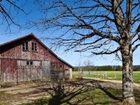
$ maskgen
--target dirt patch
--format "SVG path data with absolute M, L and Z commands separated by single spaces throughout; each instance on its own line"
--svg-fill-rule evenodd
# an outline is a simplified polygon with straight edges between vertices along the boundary
M 31 102 L 37 99 L 48 96 L 47 92 L 41 88 L 46 87 L 48 86 L 43 85 L 45 84 L 40 85 L 33 83 L 29 83 L 31 84 L 22 84 L 17 86 L 6 88 L 1 88 L 0 91 L 0 104 L 5 105 L 19 105 L 23 103 Z
M 85 80 L 92 80 L 97 82 L 100 83 L 101 86 L 104 87 L 110 87 L 116 89 L 122 89 L 122 81 L 116 80 L 109 80 L 97 78 L 82 78 Z M 140 84 L 136 83 L 134 83 L 134 89 L 139 91 L 140 89 Z

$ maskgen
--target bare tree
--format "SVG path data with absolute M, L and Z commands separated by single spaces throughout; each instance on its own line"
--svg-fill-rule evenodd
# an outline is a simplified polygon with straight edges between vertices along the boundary
M 46 3 L 44 3 L 41 5 L 43 9 L 42 9 L 45 15 L 42 19 L 36 22 L 34 22 L 35 25 L 42 26 L 41 28 L 46 29 L 54 28 L 55 30 L 61 29 L 63 33 L 54 37 L 56 40 L 52 41 L 58 46 L 63 46 L 68 50 L 74 49 L 75 51 L 80 52 L 89 52 L 89 50 L 92 54 L 99 55 L 106 54 L 106 55 L 110 54 L 114 54 L 118 55 L 118 52 L 121 56 L 122 64 L 122 77 L 123 77 L 122 81 L 123 97 L 124 103 L 135 104 L 135 100 L 133 92 L 133 54 L 136 49 L 140 46 L 139 39 L 140 41 L 140 37 L 139 33 L 140 29 L 139 23 L 140 19 L 140 1 L 138 0 L 77 0 L 67 1 L 55 0 L 50 3 L 47 3 L 50 5 L 42 5 Z
M 15 19 L 17 19 L 17 17 L 14 17 L 13 14 L 15 14 L 19 12 L 24 12 L 22 13 L 26 14 L 24 10 L 23 10 L 21 6 L 20 8 L 19 2 L 21 1 L 11 0 L 0 0 L 0 14 L 1 22 L 0 23 L 5 23 L 3 24 L 7 23 L 5 24 L 9 27 L 13 24 L 17 26 L 20 26 L 19 23 L 15 22 Z
M 91 61 L 89 60 L 83 62 L 84 64 L 84 68 L 87 72 L 88 70 L 88 75 L 90 75 L 90 72 L 93 67 L 93 65 Z

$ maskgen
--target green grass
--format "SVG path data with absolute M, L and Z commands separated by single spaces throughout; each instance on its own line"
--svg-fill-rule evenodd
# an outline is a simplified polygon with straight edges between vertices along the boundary
M 113 104 L 117 105 L 114 103 L 119 103 L 120 101 L 112 99 L 112 98 L 105 94 L 102 90 L 98 89 L 94 89 L 96 90 L 92 90 L 85 93 L 81 94 L 77 96 L 73 99 L 71 101 L 77 100 L 81 99 L 82 101 L 81 100 L 82 105 L 115 105 Z
M 76 96 L 70 100 L 70 104 L 71 103 L 74 105 L 119 105 L 117 104 L 121 102 L 119 100 L 115 100 L 110 97 L 106 94 L 100 89 L 93 89 L 95 90 L 91 90 L 84 93 L 82 93 Z M 43 99 L 39 99 L 33 102 L 25 104 L 21 104 L 24 105 L 48 105 L 48 99 L 42 98 Z M 107 89 L 113 94 L 117 96 L 121 94 L 118 90 L 111 89 Z M 62 103 L 64 104 L 60 104 L 63 105 L 70 105 L 66 102 Z
M 120 71 L 83 71 L 83 74 L 81 71 L 81 73 L 77 71 L 73 71 L 73 74 L 74 78 L 77 77 L 84 77 L 99 78 L 113 80 L 122 80 L 122 72 Z M 135 71 L 134 70 L 133 75 L 134 82 L 139 83 L 140 83 L 140 71 Z
M 84 93 L 82 93 L 74 97 L 70 100 L 70 104 L 71 103 L 74 105 L 121 105 L 121 100 L 119 100 L 119 99 L 123 99 L 120 97 L 122 97 L 121 95 L 122 91 L 117 89 L 107 88 L 106 91 L 107 91 L 117 98 L 118 98 L 118 101 L 117 99 L 114 99 L 111 97 L 106 93 L 102 90 L 98 88 L 96 89 L 95 89 L 88 91 Z M 21 105 L 48 105 L 48 103 L 49 99 L 45 98 L 41 98 L 43 99 L 34 100 L 36 101 L 30 103 L 24 104 Z M 140 105 L 140 96 L 138 91 L 134 91 L 135 96 L 137 105 Z M 63 105 L 70 105 L 66 102 L 62 103 L 64 104 L 60 104 Z
M 34 101 L 34 102 L 23 104 L 21 105 L 48 105 L 48 99 L 46 98 L 41 98 Z

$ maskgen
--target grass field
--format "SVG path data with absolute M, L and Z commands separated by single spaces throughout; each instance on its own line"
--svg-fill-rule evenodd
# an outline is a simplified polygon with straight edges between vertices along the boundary
M 70 102 L 73 103 L 72 105 L 121 105 L 119 100 L 115 100 L 110 97 L 103 92 L 103 91 L 99 89 L 94 89 L 96 90 L 93 90 L 86 92 L 82 94 L 77 95 L 76 97 L 72 98 Z M 50 100 L 47 99 L 41 99 L 37 100 L 31 103 L 25 104 L 21 104 L 24 105 L 48 105 L 48 101 Z M 112 93 L 114 95 L 116 95 L 116 97 L 119 97 L 121 93 L 119 90 L 115 90 L 110 88 L 110 89 L 107 90 Z M 66 102 L 61 105 L 71 105 L 69 104 Z
M 76 77 L 86 77 L 95 78 L 99 78 L 113 80 L 121 80 L 122 78 L 122 72 L 120 71 L 85 71 L 81 72 L 77 71 L 73 71 L 73 75 L 74 79 Z M 140 83 L 140 71 L 134 71 L 133 74 L 134 82 L 139 83 Z
M 74 81 L 70 81 L 71 85 L 66 85 L 64 95 L 60 94 L 59 96 L 58 94 L 53 96 L 54 99 L 61 99 L 62 102 L 64 102 L 64 103 L 60 105 L 70 105 L 68 102 L 68 101 L 64 101 L 65 99 L 69 98 L 70 98 L 69 103 L 70 102 L 72 103 L 71 105 L 122 105 L 121 103 L 122 95 L 122 91 L 120 88 L 116 88 L 117 85 L 115 83 L 115 88 L 109 83 L 104 84 L 104 86 L 106 86 L 110 85 L 110 87 L 103 88 L 103 89 L 98 87 L 92 88 L 89 91 L 88 89 L 91 84 L 87 83 L 88 86 L 84 87 L 80 85 L 79 87 L 75 87 L 73 83 L 78 83 Z M 60 93 L 54 88 L 54 91 L 52 90 L 53 88 L 49 88 L 52 86 L 51 83 L 44 84 L 43 80 L 42 82 L 37 83 L 31 82 L 32 83 L 23 84 L 10 88 L 1 88 L 0 93 L 0 105 L 51 105 L 47 103 L 51 102 L 49 100 L 53 97 L 49 95 L 51 91 L 53 94 Z M 106 74 L 106 71 L 97 71 L 91 72 L 83 72 L 84 75 L 88 77 L 91 77 L 106 78 L 101 76 L 103 76 L 102 73 Z M 135 100 L 136 98 L 137 105 L 140 105 L 140 90 L 138 89 L 136 90 L 134 90 Z M 113 77 L 114 72 L 107 72 L 107 76 L 113 79 L 114 75 Z M 121 72 L 116 72 L 116 78 L 118 75 L 118 80 L 120 76 L 121 78 Z M 79 72 L 73 72 L 74 77 L 79 76 Z M 133 74 L 137 74 L 138 78 L 140 73 L 136 72 Z M 82 84 L 80 80 L 78 84 Z M 115 98 L 111 97 L 113 96 L 117 97 Z M 87 91 L 82 91 L 82 89 Z M 48 89 L 51 89 L 49 92 Z M 61 96 L 64 96 L 62 99 Z M 78 93 L 80 90 L 81 92 L 79 93 Z M 71 96 L 68 95 L 72 95 L 72 99 Z M 59 104 L 54 104 L 57 105 Z
M 115 100 L 106 95 L 103 91 L 99 89 L 94 89 L 96 90 L 93 90 L 86 92 L 82 94 L 77 95 L 77 96 L 70 100 L 72 101 L 69 102 L 73 103 L 72 105 L 121 105 L 119 104 L 120 102 L 119 100 Z M 31 103 L 23 104 L 21 105 L 49 105 L 48 102 L 50 100 L 46 99 L 40 99 L 38 100 L 37 100 Z M 117 96 L 120 95 L 120 92 L 117 90 L 110 89 L 113 94 L 118 93 L 116 94 Z M 66 102 L 61 105 L 71 105 L 69 104 Z
M 74 97 L 69 101 L 74 104 L 71 105 L 122 105 L 121 102 L 120 98 L 121 100 L 122 98 L 122 91 L 117 89 L 109 88 L 105 89 L 106 91 L 110 93 L 117 98 L 115 99 L 111 97 L 105 92 L 102 90 L 98 88 L 96 89 L 95 89 L 79 94 Z M 49 104 L 49 99 L 47 98 L 41 98 L 43 99 L 39 99 L 33 102 L 25 104 L 21 104 L 24 105 L 49 105 L 48 102 Z M 134 93 L 136 100 L 137 105 L 140 105 L 140 95 L 138 91 L 135 91 Z M 62 104 L 60 105 L 70 105 L 69 103 L 65 102 Z M 64 98 L 69 98 L 67 97 L 66 97 Z

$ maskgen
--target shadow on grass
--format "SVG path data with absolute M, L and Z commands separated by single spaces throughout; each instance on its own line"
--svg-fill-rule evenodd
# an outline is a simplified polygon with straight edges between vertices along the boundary
M 123 97 L 117 96 L 121 94 L 121 91 L 116 89 L 117 90 L 115 90 L 111 88 L 107 88 L 103 87 L 100 85 L 97 87 L 102 90 L 106 95 L 115 100 L 123 101 L 122 100 L 122 98 Z
M 47 91 L 51 97 L 48 102 L 48 105 L 60 105 L 66 103 L 64 104 L 73 105 L 77 105 L 81 103 L 85 100 L 87 99 L 84 97 L 82 97 L 74 99 L 76 97 L 79 95 L 80 95 L 89 91 L 92 89 L 96 89 L 94 87 L 90 88 L 92 87 L 85 87 L 85 85 L 81 85 L 81 84 L 77 82 L 77 83 L 75 82 L 65 83 L 61 81 L 59 81 L 55 82 L 57 81 L 53 82 L 49 85 L 51 86 L 50 90 Z M 73 100 L 72 102 L 70 101 Z
M 63 105 L 61 104 L 68 105 L 94 105 L 98 104 L 103 105 L 107 105 L 111 103 L 114 105 L 116 103 L 121 101 L 121 97 L 117 97 L 119 96 L 115 94 L 119 92 L 117 90 L 102 87 L 99 82 L 95 81 L 88 81 L 82 80 L 78 81 L 64 82 L 59 80 L 54 82 L 54 81 L 49 84 L 48 83 L 49 88 L 42 88 L 42 92 L 43 91 L 45 90 L 48 94 L 49 92 L 50 97 L 47 102 L 47 105 Z M 42 105 L 46 105 L 44 104 L 39 104 Z
M 110 88 L 106 88 L 102 86 L 100 82 L 92 80 L 80 80 L 67 82 L 59 80 L 54 80 L 56 81 L 52 81 L 45 84 L 47 85 L 44 87 L 39 88 L 39 90 L 35 92 L 47 92 L 49 96 L 49 98 L 45 98 L 37 100 L 32 103 L 28 104 L 23 104 L 26 105 L 117 105 L 117 103 L 121 102 L 121 91 L 116 89 Z

